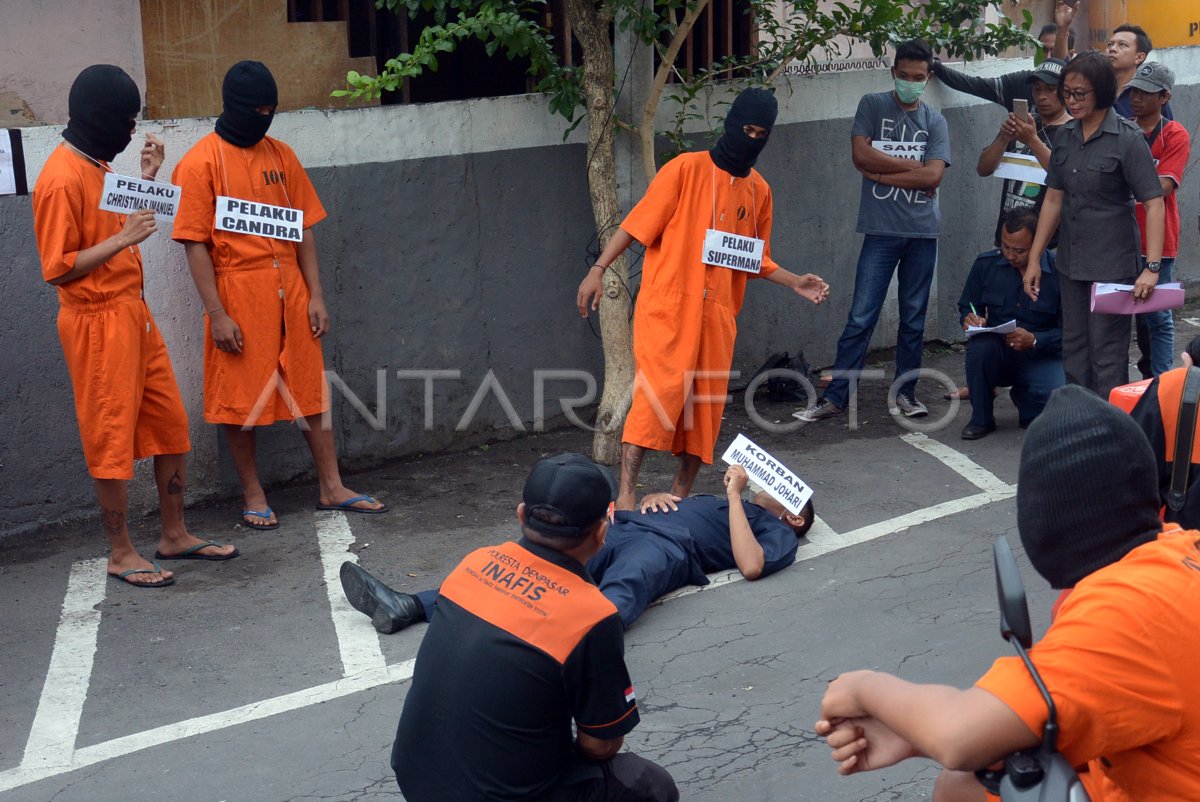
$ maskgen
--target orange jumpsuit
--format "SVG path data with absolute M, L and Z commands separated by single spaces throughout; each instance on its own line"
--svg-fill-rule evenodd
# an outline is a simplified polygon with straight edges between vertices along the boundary
M 749 273 L 704 264 L 700 258 L 707 228 L 713 228 L 766 241 L 760 277 L 768 276 L 780 267 L 771 259 L 769 242 L 772 218 L 771 192 L 767 183 L 755 169 L 745 178 L 737 178 L 716 167 L 707 152 L 685 153 L 671 160 L 657 174 L 644 196 L 621 224 L 622 229 L 646 246 L 642 283 L 635 310 L 633 344 L 638 375 L 622 438 L 625 442 L 651 449 L 696 455 L 710 465 L 720 427 L 736 335 L 736 317 L 742 304 Z
M 172 236 L 176 241 L 204 242 L 211 258 L 223 309 L 240 326 L 244 342 L 242 354 L 217 350 L 206 318 L 204 360 L 204 416 L 211 423 L 259 426 L 325 412 L 330 406 L 320 341 L 312 337 L 308 314 L 309 290 L 300 270 L 297 243 L 261 236 L 228 232 L 215 228 L 216 197 L 223 196 L 303 210 L 306 230 L 327 216 L 308 177 L 290 146 L 268 136 L 250 148 L 236 148 L 212 132 L 189 150 L 174 170 L 173 182 L 182 188 L 182 197 Z
M 166 348 L 143 297 L 143 266 L 138 247 L 124 248 L 95 271 L 57 287 L 60 304 L 57 325 L 73 387 L 78 424 L 89 474 L 96 479 L 132 480 L 134 460 L 154 455 L 184 453 L 190 450 L 187 417 Z M 62 144 L 50 156 L 39 177 L 33 195 L 35 232 L 45 280 L 57 279 L 74 268 L 78 253 L 122 231 L 126 216 L 99 209 L 106 170 Z

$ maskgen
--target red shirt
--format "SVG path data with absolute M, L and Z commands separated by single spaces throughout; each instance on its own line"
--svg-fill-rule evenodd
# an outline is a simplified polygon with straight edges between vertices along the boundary
M 1188 160 L 1190 149 L 1190 137 L 1186 128 L 1176 121 L 1162 118 L 1160 132 L 1151 145 L 1151 153 L 1154 158 L 1158 175 L 1173 180 L 1177 189 L 1165 197 L 1165 226 L 1162 256 L 1166 258 L 1177 257 L 1180 232 L 1180 216 L 1177 195 Z M 1145 256 L 1146 240 L 1145 211 L 1143 204 L 1137 203 L 1136 212 L 1142 243 L 1142 252 Z

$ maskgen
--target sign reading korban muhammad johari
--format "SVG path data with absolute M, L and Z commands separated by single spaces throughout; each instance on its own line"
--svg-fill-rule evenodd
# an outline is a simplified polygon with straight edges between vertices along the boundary
M 303 240 L 303 210 L 253 202 L 225 196 L 217 196 L 215 223 L 217 229 L 234 233 L 256 235 L 298 243 Z
M 754 482 L 793 514 L 798 514 L 813 494 L 813 490 L 795 474 L 781 463 L 751 441 L 743 434 L 739 434 L 727 449 L 722 458 L 725 463 L 741 465 Z

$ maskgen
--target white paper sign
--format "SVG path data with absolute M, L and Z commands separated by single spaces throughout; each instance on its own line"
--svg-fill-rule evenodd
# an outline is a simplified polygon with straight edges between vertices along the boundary
M 181 190 L 178 186 L 169 184 L 132 178 L 121 174 L 109 172 L 105 174 L 104 188 L 99 208 L 123 214 L 128 214 L 145 209 L 154 211 L 156 219 L 161 222 L 171 222 L 177 214 Z
M 17 191 L 13 149 L 7 130 L 0 129 L 0 195 L 14 195 Z
M 1016 320 L 1009 320 L 1011 321 L 991 327 L 969 326 L 966 331 L 968 338 L 986 333 L 1005 334 L 1016 332 Z
M 1036 157 L 1030 154 L 1022 154 L 1011 152 L 1005 152 L 992 175 L 996 177 L 1041 185 L 1045 185 L 1046 177 L 1046 171 L 1041 166 Z
M 702 260 L 705 264 L 758 274 L 761 270 L 765 244 L 764 240 L 752 237 L 748 237 L 708 228 L 705 238 Z
M 256 235 L 298 243 L 303 241 L 303 210 L 258 203 L 225 196 L 218 196 L 215 217 L 215 227 L 219 230 L 242 234 Z
M 883 140 L 871 142 L 873 148 L 891 156 L 919 161 L 923 161 L 926 151 L 926 141 L 916 141 L 900 142 Z
M 725 463 L 741 465 L 753 481 L 764 489 L 769 495 L 777 500 L 791 513 L 798 514 L 813 494 L 813 490 L 796 475 L 781 463 L 756 445 L 743 434 L 739 434 L 727 449 L 722 458 Z

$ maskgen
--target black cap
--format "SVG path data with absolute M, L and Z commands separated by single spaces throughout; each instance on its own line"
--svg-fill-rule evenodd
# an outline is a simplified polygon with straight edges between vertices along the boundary
M 524 486 L 525 526 L 546 536 L 576 538 L 604 517 L 616 496 L 617 486 L 611 474 L 607 469 L 578 453 L 566 453 L 539 461 L 531 472 Z M 562 520 L 562 524 L 554 524 L 535 519 L 534 513 L 547 513 Z
M 1027 77 L 1027 83 L 1036 80 L 1052 86 L 1057 86 L 1060 82 L 1062 72 L 1067 65 L 1065 61 L 1055 58 L 1047 58 L 1041 62 L 1033 72 Z

